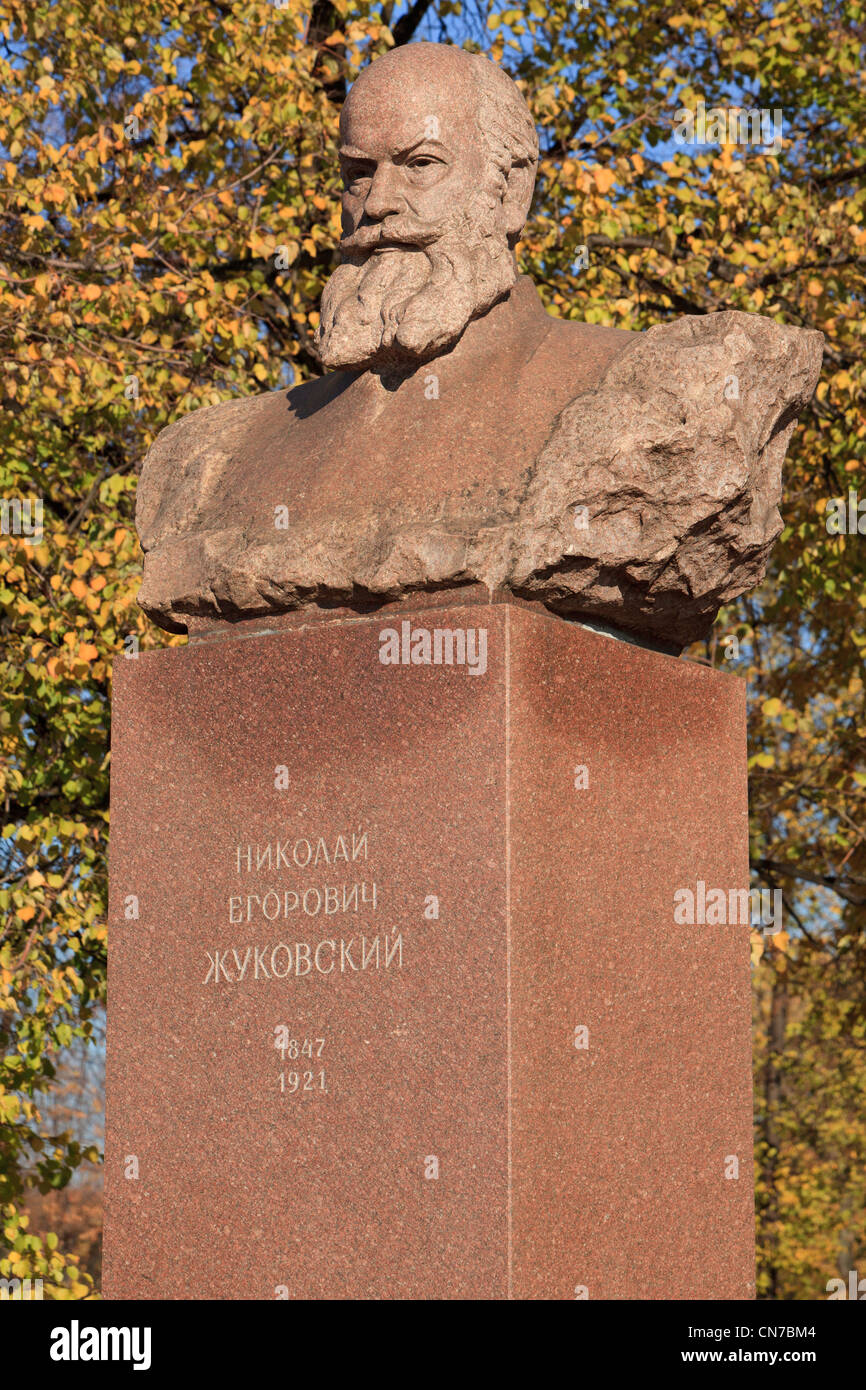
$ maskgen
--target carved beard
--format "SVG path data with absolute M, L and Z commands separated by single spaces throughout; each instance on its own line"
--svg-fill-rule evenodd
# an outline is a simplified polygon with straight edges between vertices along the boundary
M 316 341 L 323 365 L 333 370 L 410 365 L 438 354 L 457 341 L 470 320 L 484 313 L 510 290 L 517 279 L 513 255 L 500 225 L 500 202 L 495 196 L 482 194 L 458 217 L 436 228 L 396 215 L 373 228 L 363 228 L 342 243 L 347 260 L 332 274 L 323 291 L 320 324 Z M 387 249 L 374 250 L 382 242 Z

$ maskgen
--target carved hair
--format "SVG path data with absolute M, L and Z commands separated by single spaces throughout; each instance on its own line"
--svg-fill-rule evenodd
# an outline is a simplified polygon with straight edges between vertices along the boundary
M 478 121 L 480 132 L 487 146 L 491 160 L 505 177 L 512 167 L 526 165 L 537 166 L 539 154 L 537 131 L 532 117 L 522 93 L 510 76 L 494 63 L 481 55 L 468 55 L 479 94 Z

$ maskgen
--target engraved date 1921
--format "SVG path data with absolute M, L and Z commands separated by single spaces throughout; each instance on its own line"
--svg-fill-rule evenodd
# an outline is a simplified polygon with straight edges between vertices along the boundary
M 293 1071 L 280 1073 L 280 1092 L 293 1095 L 303 1092 L 312 1092 L 327 1093 L 326 1074 L 323 1069 L 317 1072 L 311 1070 L 302 1072 Z
M 274 1028 L 274 1046 L 279 1051 L 281 1062 L 301 1062 L 299 1069 L 283 1070 L 278 1074 L 281 1093 L 293 1096 L 310 1093 L 322 1095 L 328 1092 L 325 1069 L 311 1065 L 323 1057 L 326 1042 L 326 1038 L 308 1038 L 292 1037 L 288 1026 L 281 1024 Z M 310 1064 L 308 1069 L 303 1069 L 304 1060 Z

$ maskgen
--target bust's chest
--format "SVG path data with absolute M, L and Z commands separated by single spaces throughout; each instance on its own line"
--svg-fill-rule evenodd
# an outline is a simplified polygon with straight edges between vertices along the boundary
M 441 359 L 421 368 L 391 391 L 371 372 L 358 377 L 336 398 L 307 417 L 293 413 L 281 396 L 245 439 L 232 464 L 217 481 L 204 513 L 233 514 L 253 532 L 272 529 L 275 506 L 286 506 L 293 523 L 327 523 L 387 512 L 408 522 L 433 518 L 459 520 L 507 513 L 525 492 L 534 464 L 560 413 L 580 388 L 580 371 L 561 363 L 558 370 L 541 354 L 519 363 L 491 360 L 483 370 L 466 376 Z

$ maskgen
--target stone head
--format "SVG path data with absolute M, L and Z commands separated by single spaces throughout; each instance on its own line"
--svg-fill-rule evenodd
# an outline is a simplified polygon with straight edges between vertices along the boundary
M 532 118 L 519 89 L 505 73 L 489 60 L 446 45 L 419 43 L 393 50 L 365 68 L 346 100 L 340 123 L 340 158 L 343 177 L 341 266 L 328 283 L 323 299 L 318 348 L 325 366 L 358 368 L 424 360 L 449 347 L 468 323 L 509 292 L 517 275 L 513 251 L 531 202 L 538 156 L 537 136 Z

